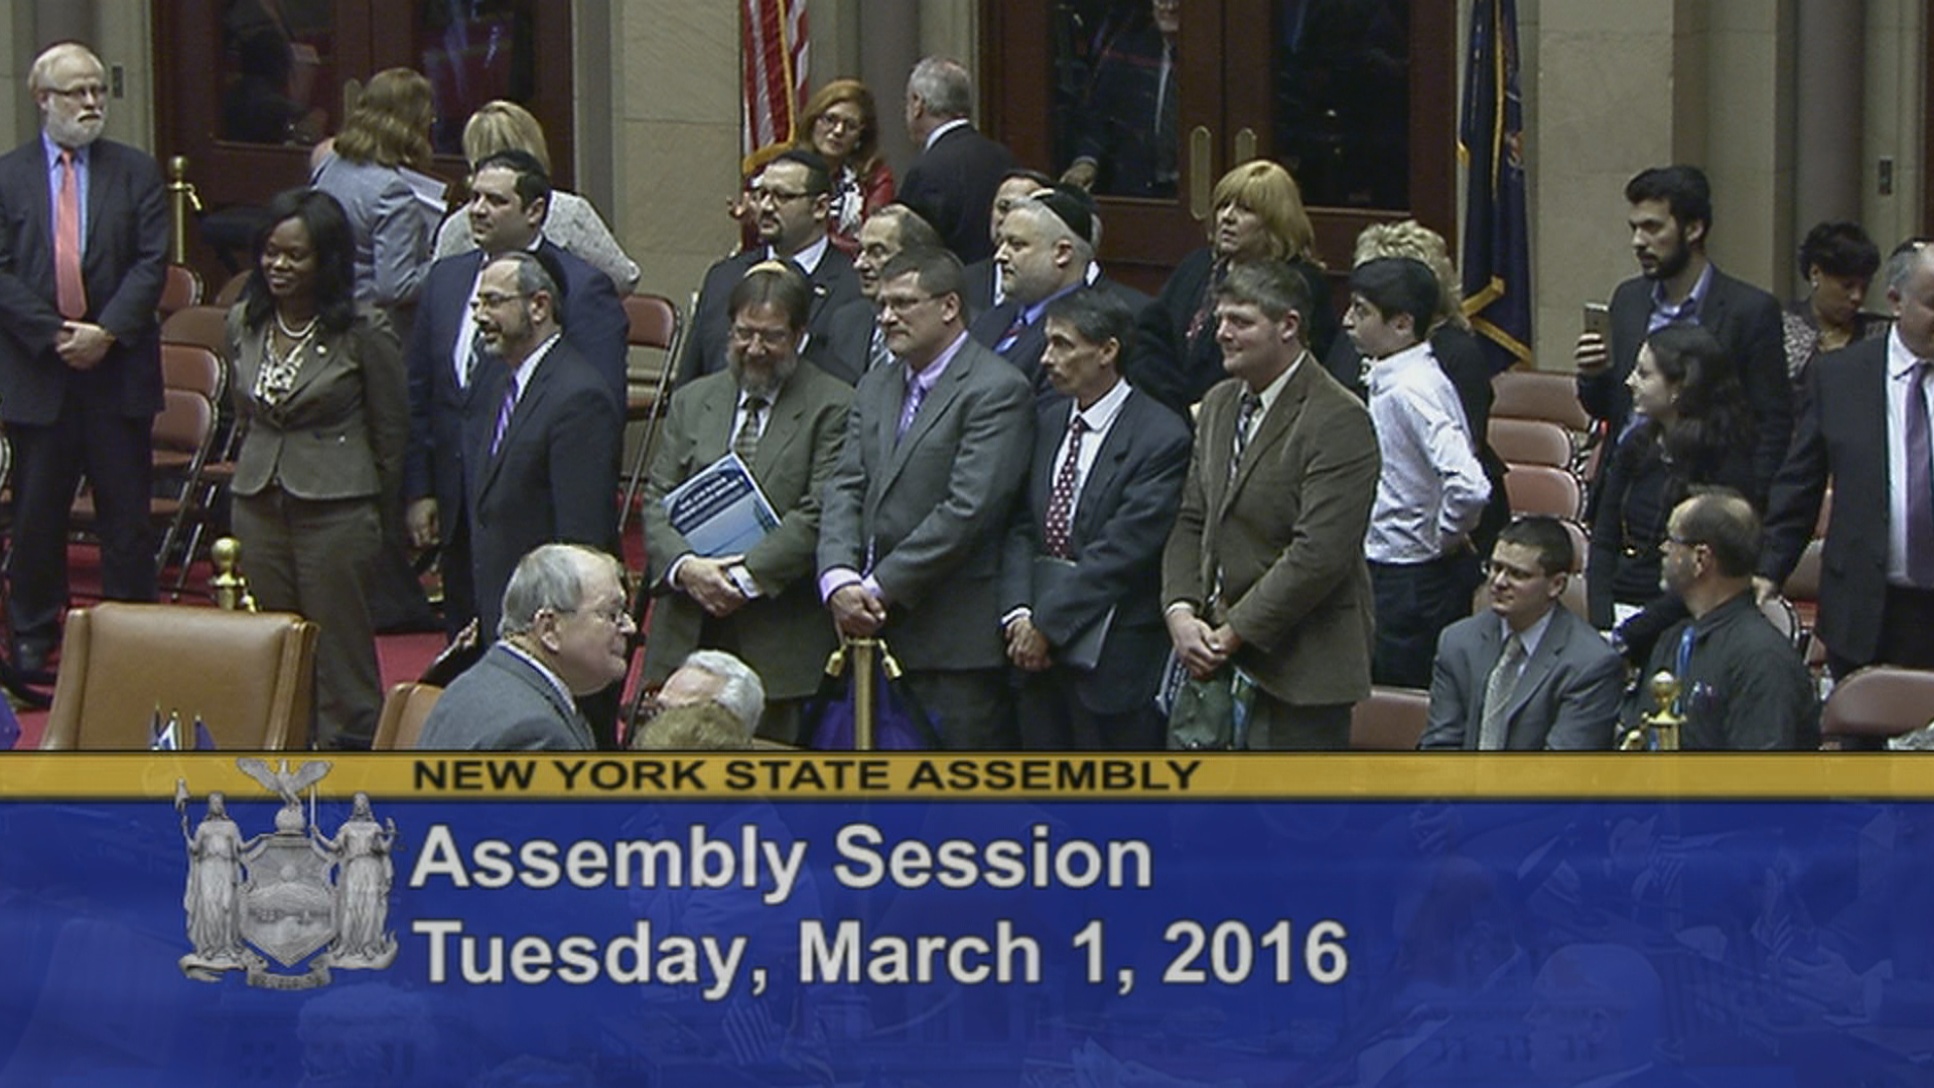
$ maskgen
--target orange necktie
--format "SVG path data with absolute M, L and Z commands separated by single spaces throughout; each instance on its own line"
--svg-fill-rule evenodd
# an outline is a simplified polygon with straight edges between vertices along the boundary
M 67 319 L 76 320 L 83 318 L 88 310 L 81 266 L 80 210 L 77 179 L 72 151 L 63 149 L 60 156 L 61 173 L 55 223 L 55 267 L 58 311 Z

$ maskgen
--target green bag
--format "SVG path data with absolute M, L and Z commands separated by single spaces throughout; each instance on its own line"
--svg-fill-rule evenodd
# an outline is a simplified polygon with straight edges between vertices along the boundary
M 1232 750 L 1246 747 L 1249 711 L 1253 702 L 1254 684 L 1250 677 L 1239 669 L 1223 668 L 1204 681 L 1185 676 L 1174 691 L 1168 719 L 1167 748 L 1184 750 Z

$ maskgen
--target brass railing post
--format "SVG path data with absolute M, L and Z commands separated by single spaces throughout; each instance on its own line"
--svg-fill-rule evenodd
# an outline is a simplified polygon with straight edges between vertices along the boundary
M 188 163 L 184 156 L 176 155 L 167 160 L 169 180 L 166 186 L 170 201 L 172 220 L 171 263 L 188 264 L 189 226 L 190 219 L 202 211 L 202 205 L 194 185 L 186 179 Z

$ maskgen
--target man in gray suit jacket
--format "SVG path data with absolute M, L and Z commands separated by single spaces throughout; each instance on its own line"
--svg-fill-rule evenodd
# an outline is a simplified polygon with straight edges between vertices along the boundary
M 578 545 L 546 543 L 520 559 L 502 598 L 502 638 L 474 665 L 450 684 L 426 720 L 416 747 L 423 749 L 543 750 L 590 750 L 596 747 L 592 729 L 573 704 L 573 697 L 599 692 L 623 677 L 628 666 L 628 639 L 634 632 L 618 562 L 608 554 Z
M 758 265 L 731 291 L 727 371 L 702 377 L 675 392 L 652 464 L 643 513 L 649 588 L 658 598 L 653 608 L 642 679 L 648 684 L 664 681 L 695 648 L 723 649 L 739 657 L 759 675 L 767 698 L 759 732 L 773 740 L 796 744 L 799 708 L 818 688 L 825 661 L 837 642 L 813 585 L 822 490 L 838 458 L 853 390 L 844 383 L 799 359 L 798 347 L 805 334 L 811 291 L 804 277 L 786 263 Z M 738 453 L 781 521 L 741 555 L 699 555 L 673 525 L 661 499 L 729 453 Z
M 162 289 L 167 247 L 167 219 L 159 170 L 148 154 L 100 137 L 108 98 L 104 66 L 88 49 L 71 42 L 50 47 L 33 63 L 27 85 L 42 114 L 43 130 L 0 160 L 0 411 L 15 453 L 10 616 L 17 641 L 15 661 L 25 673 L 37 672 L 58 638 L 58 621 L 67 604 L 66 545 L 68 514 L 82 473 L 93 483 L 102 551 L 102 596 L 126 600 L 153 600 L 157 576 L 149 516 L 152 425 L 163 399 L 155 307 Z
M 1003 529 L 1023 484 L 1034 433 L 1028 382 L 1010 365 L 967 339 L 959 261 L 946 251 L 905 252 L 884 269 L 879 297 L 882 328 L 896 363 L 867 373 L 856 391 L 842 455 L 824 494 L 818 557 L 820 589 L 840 631 L 848 637 L 882 636 L 904 667 L 906 681 L 950 748 L 1010 747 L 1016 737 L 1008 704 L 998 586 Z
M 1589 624 L 1562 606 L 1560 599 L 1575 561 L 1574 544 L 1562 524 L 1550 517 L 1524 517 L 1502 530 L 1489 564 L 1490 611 L 1455 622 L 1441 633 L 1434 663 L 1427 726 L 1418 746 L 1423 749 L 1510 750 L 1605 750 L 1613 746 L 1624 683 L 1623 659 Z

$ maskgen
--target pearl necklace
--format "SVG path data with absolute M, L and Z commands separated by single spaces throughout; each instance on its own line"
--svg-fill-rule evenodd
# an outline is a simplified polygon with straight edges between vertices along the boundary
M 299 342 L 306 339 L 314 330 L 319 320 L 319 315 L 313 315 L 306 324 L 299 328 L 292 328 L 284 319 L 278 307 L 274 312 L 275 321 L 278 329 L 290 340 Z

